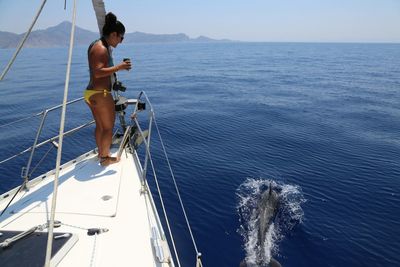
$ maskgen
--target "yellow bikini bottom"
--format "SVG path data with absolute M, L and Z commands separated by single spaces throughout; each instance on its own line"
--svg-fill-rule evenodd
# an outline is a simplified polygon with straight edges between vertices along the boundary
M 99 93 L 103 93 L 105 98 L 106 95 L 111 93 L 112 92 L 106 89 L 100 90 L 96 90 L 86 89 L 84 92 L 84 100 L 89 104 L 91 104 L 89 98 L 90 100 L 90 97 L 94 95 Z

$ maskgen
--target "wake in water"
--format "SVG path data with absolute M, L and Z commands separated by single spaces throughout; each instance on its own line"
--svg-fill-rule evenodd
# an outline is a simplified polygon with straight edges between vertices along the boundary
M 249 178 L 237 188 L 238 204 L 237 208 L 240 220 L 240 227 L 239 232 L 242 236 L 244 240 L 244 247 L 246 254 L 245 262 L 240 266 L 268 266 L 268 264 L 275 262 L 271 256 L 279 254 L 278 244 L 293 227 L 301 223 L 304 215 L 301 205 L 305 200 L 298 186 L 280 183 L 278 183 L 272 180 L 254 179 Z M 268 211 L 267 217 L 269 221 L 265 221 L 266 215 Z M 276 267 L 280 264 L 276 262 Z M 277 203 L 275 206 L 275 197 Z

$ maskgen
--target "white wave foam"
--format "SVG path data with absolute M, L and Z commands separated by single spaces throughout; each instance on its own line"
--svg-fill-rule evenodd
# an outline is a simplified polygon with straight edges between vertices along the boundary
M 290 230 L 296 225 L 302 222 L 304 215 L 301 205 L 305 202 L 300 186 L 280 183 L 270 179 L 260 179 L 248 178 L 237 190 L 238 203 L 237 208 L 240 220 L 240 227 L 238 231 L 241 235 L 244 241 L 244 247 L 246 254 L 246 261 L 249 265 L 268 264 L 272 256 L 279 253 L 278 244 L 283 238 L 286 232 Z M 261 195 L 271 185 L 278 194 L 280 201 L 280 205 L 276 216 L 269 226 L 264 241 L 264 247 L 260 247 L 258 240 L 258 230 L 259 214 L 257 214 L 258 202 Z

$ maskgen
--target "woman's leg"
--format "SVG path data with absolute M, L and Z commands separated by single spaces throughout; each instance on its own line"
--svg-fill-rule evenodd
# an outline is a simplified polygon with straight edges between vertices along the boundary
M 100 147 L 101 141 L 101 132 L 102 132 L 99 116 L 96 112 L 94 107 L 91 104 L 87 103 L 92 112 L 93 117 L 95 121 L 95 130 L 94 134 L 96 142 L 96 143 L 98 150 L 98 156 L 100 159 L 101 151 L 101 145 Z
M 110 152 L 110 148 L 112 141 L 112 133 L 114 125 L 115 118 L 115 114 L 114 101 L 111 94 L 107 93 L 104 97 L 104 93 L 99 93 L 91 96 L 90 100 L 91 104 L 89 105 L 91 109 L 96 122 L 96 128 L 95 132 L 96 140 L 99 150 L 99 154 L 100 158 L 105 158 L 109 156 Z M 112 163 L 117 162 L 115 158 L 109 158 L 104 165 L 107 165 Z

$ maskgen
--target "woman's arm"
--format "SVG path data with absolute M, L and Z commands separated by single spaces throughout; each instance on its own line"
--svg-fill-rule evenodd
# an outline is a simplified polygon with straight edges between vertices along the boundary
M 89 63 L 91 67 L 93 74 L 94 78 L 101 78 L 110 76 L 114 73 L 120 70 L 128 70 L 132 67 L 131 66 L 130 62 L 122 62 L 117 65 L 113 66 L 108 66 L 109 56 L 107 49 L 107 48 L 99 44 L 95 44 L 92 48 L 89 55 Z

